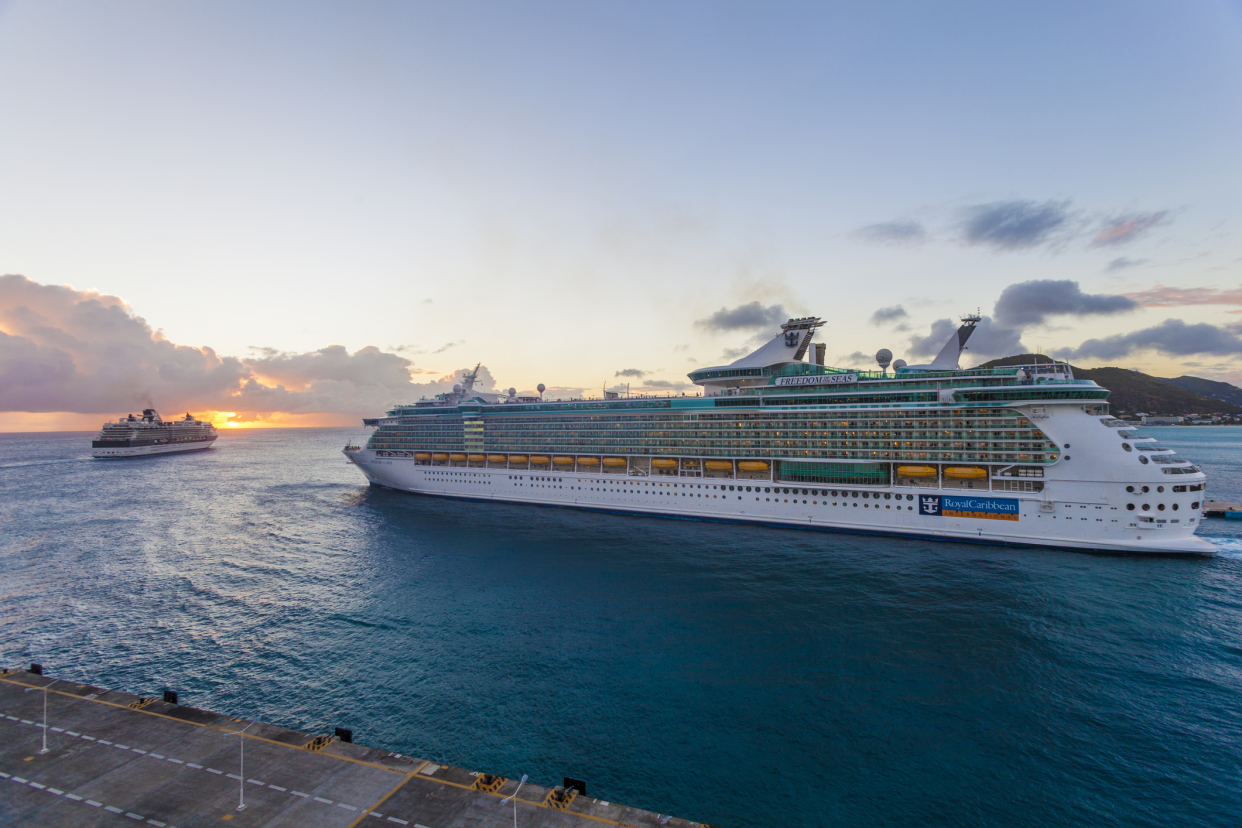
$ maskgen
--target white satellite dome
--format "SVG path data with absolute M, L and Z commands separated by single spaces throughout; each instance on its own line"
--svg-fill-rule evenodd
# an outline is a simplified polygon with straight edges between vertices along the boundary
M 907 362 L 903 359 L 898 359 L 892 363 L 892 368 L 893 366 L 895 372 L 899 371 L 907 366 Z
M 880 349 L 876 354 L 875 358 L 877 363 L 881 366 L 886 368 L 892 361 L 893 356 L 891 351 L 888 349 Z

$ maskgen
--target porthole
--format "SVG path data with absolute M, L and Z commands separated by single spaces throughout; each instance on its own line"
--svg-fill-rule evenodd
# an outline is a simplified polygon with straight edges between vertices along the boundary
M 1201 503 L 1197 502 L 1192 502 L 1191 507 L 1193 509 L 1198 509 Z
M 838 491 L 836 490 L 832 490 L 831 492 L 831 496 L 833 497 L 837 497 L 838 495 Z
M 1140 463 L 1144 464 L 1148 464 L 1149 462 L 1148 458 L 1145 456 L 1139 456 L 1139 459 Z
M 865 492 L 863 492 L 862 495 L 863 499 L 867 499 L 869 497 L 869 493 Z
M 1122 446 L 1125 451 L 1129 452 L 1133 450 L 1131 445 L 1128 443 L 1122 443 Z
M 1158 486 L 1157 488 L 1157 492 L 1159 493 L 1163 493 L 1164 491 L 1164 487 L 1162 486 Z
M 765 487 L 764 491 L 766 492 L 764 493 L 771 493 L 771 488 L 769 487 Z
M 1128 503 L 1126 507 L 1128 511 L 1133 511 L 1135 508 L 1135 504 L 1133 503 Z
M 859 493 L 855 491 L 856 492 L 851 492 L 851 496 L 857 498 L 859 495 Z
M 1126 487 L 1126 491 L 1129 493 L 1133 493 L 1135 490 L 1134 486 L 1131 485 Z
M 913 501 L 914 497 L 912 494 L 907 494 L 905 498 L 909 501 Z
M 1070 448 L 1070 444 L 1067 443 L 1063 445 L 1065 449 L 1069 449 Z
M 1165 509 L 1165 505 L 1163 504 L 1158 504 L 1157 508 L 1159 512 L 1160 511 L 1164 511 Z
M 1142 487 L 1142 491 L 1143 493 L 1147 493 L 1150 491 L 1148 486 L 1144 486 Z
M 889 493 L 885 493 L 884 495 L 884 499 L 889 500 L 891 499 L 891 494 Z
M 1179 509 L 1179 505 L 1177 503 L 1173 503 L 1175 504 L 1172 504 L 1172 509 L 1175 511 Z
M 1150 504 L 1145 502 L 1142 506 L 1142 510 L 1147 511 L 1151 510 L 1150 509 Z

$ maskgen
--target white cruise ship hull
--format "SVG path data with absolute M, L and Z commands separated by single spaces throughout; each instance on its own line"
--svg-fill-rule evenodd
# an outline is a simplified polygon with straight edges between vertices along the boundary
M 119 459 L 151 455 L 181 453 L 204 450 L 212 448 L 213 442 L 203 442 L 201 443 L 187 443 L 109 448 L 98 448 L 92 449 L 92 457 L 99 459 Z
M 1202 513 L 1183 507 L 1178 518 L 1149 518 L 1126 510 L 1122 486 L 1114 496 L 1108 482 L 1063 481 L 1063 498 L 1054 500 L 1042 495 L 940 488 L 889 486 L 881 488 L 808 489 L 823 495 L 804 494 L 801 483 L 792 495 L 793 485 L 770 481 L 652 476 L 637 478 L 616 474 L 419 465 L 411 458 L 380 457 L 371 449 L 352 449 L 344 452 L 373 485 L 423 495 L 568 507 L 626 513 L 958 541 L 1128 553 L 1213 554 L 1214 546 L 1193 534 Z M 921 514 L 920 499 L 971 498 L 1017 501 L 1016 513 L 1002 518 Z

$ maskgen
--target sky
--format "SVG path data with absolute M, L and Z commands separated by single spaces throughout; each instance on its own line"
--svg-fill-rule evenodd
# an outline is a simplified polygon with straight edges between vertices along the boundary
M 0 275 L 0 431 L 85 428 L 149 405 L 244 426 L 349 424 L 450 386 L 461 370 L 482 362 L 485 387 L 578 396 L 628 384 L 634 391 L 690 393 L 686 372 L 731 361 L 771 335 L 788 316 L 821 315 L 829 363 L 869 368 L 879 347 L 913 363 L 933 356 L 964 312 L 984 314 L 966 363 L 1037 349 L 1087 367 L 1116 364 L 1161 376 L 1194 375 L 1242 383 L 1242 6 L 1239 2 L 857 3 L 600 2 L 78 3 L 0 1 Z

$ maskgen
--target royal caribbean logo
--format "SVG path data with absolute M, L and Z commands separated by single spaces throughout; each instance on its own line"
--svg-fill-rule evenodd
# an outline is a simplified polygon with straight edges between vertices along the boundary
M 919 514 L 923 515 L 962 518 L 1016 521 L 1020 519 L 1020 502 L 1016 499 L 979 496 L 919 495 Z

